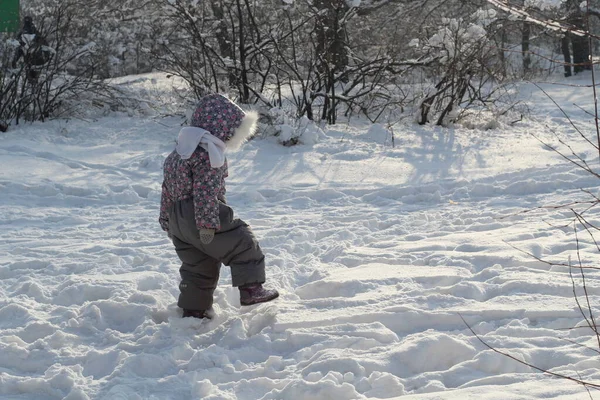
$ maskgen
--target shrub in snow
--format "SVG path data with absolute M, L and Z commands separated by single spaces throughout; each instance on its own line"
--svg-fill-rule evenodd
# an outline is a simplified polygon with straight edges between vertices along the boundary
M 277 138 L 278 142 L 285 146 L 292 146 L 297 144 L 314 145 L 325 135 L 321 128 L 313 121 L 312 121 L 305 116 L 298 119 L 294 119 L 290 117 L 280 108 L 271 108 L 263 121 L 268 121 L 267 123 L 271 127 L 267 127 L 267 131 Z
M 367 131 L 366 135 L 369 139 L 381 144 L 387 145 L 388 144 L 392 144 L 392 133 L 389 129 L 382 125 L 377 123 L 371 125 Z
M 426 92 L 415 116 L 419 124 L 432 122 L 438 125 L 447 125 L 457 120 L 464 110 L 478 104 L 484 106 L 494 101 L 495 85 L 497 80 L 501 75 L 498 70 L 498 51 L 492 44 L 491 38 L 494 33 L 494 28 L 491 24 L 495 18 L 495 12 L 485 12 L 479 11 L 466 18 L 447 18 L 434 34 L 422 41 L 414 42 L 418 52 L 430 58 L 435 69 L 432 85 Z
M 104 84 L 96 79 L 94 74 L 96 66 L 94 60 L 95 43 L 91 42 L 81 45 L 74 42 L 71 36 L 75 24 L 76 10 L 67 4 L 58 3 L 48 5 L 44 14 L 39 16 L 34 22 L 34 33 L 20 34 L 19 41 L 8 39 L 0 42 L 0 104 L 0 120 L 18 123 L 22 120 L 39 120 L 43 121 L 52 116 L 71 116 L 77 110 L 87 109 L 102 102 L 97 100 L 109 98 L 111 92 Z

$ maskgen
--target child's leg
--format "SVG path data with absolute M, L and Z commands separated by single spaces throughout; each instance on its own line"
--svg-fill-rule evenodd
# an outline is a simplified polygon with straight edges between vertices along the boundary
M 265 257 L 250 227 L 244 221 L 237 219 L 234 229 L 224 232 L 218 232 L 215 236 L 215 246 L 218 251 L 222 255 L 221 259 L 223 263 L 231 268 L 232 285 L 236 287 L 251 283 L 265 283 Z
M 234 219 L 233 210 L 225 204 L 221 202 L 220 207 L 220 213 L 221 229 L 215 233 L 213 241 L 207 245 L 200 245 L 200 248 L 213 258 L 219 260 L 224 264 L 231 268 L 232 280 L 232 285 L 237 287 L 250 283 L 261 283 L 265 282 L 265 257 L 250 227 L 243 221 L 239 219 Z
M 265 289 L 262 285 L 265 281 L 265 266 L 264 255 L 256 239 L 249 226 L 239 219 L 232 221 L 231 229 L 221 231 L 216 233 L 213 240 L 215 243 L 214 249 L 217 253 L 211 255 L 216 256 L 225 264 L 231 267 L 232 281 L 233 286 L 239 287 L 240 293 L 240 304 L 244 306 L 271 301 L 279 296 L 278 291 L 273 289 Z
M 219 278 L 220 262 L 206 254 L 191 244 L 186 243 L 173 236 L 173 241 L 177 253 L 182 262 L 180 270 L 181 280 L 179 287 L 181 291 L 178 302 L 178 307 L 188 310 L 208 310 L 213 305 L 213 295 L 218 283 Z

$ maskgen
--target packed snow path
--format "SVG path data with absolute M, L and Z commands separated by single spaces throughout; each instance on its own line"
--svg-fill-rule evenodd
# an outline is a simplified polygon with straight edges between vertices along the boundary
M 570 211 L 539 210 L 519 215 L 523 209 L 589 199 L 579 188 L 597 191 L 598 181 L 564 161 L 526 133 L 535 128 L 543 136 L 542 123 L 488 131 L 411 129 L 397 133 L 396 148 L 392 148 L 384 130 L 359 126 L 336 126 L 314 146 L 281 147 L 271 139 L 256 139 L 230 158 L 229 203 L 253 228 L 267 256 L 269 285 L 282 291 L 280 300 L 240 309 L 237 291 L 230 286 L 230 270 L 224 266 L 216 300 L 216 318 L 209 322 L 181 318 L 176 306 L 179 260 L 157 222 L 163 159 L 173 147 L 180 119 L 106 118 L 92 124 L 79 121 L 25 125 L 0 137 L 0 398 L 5 399 L 346 399 L 389 398 L 488 399 L 587 398 L 581 386 L 548 377 L 486 348 L 468 329 L 461 317 L 489 344 L 540 368 L 588 380 L 599 379 L 597 346 L 573 298 L 573 283 L 566 267 L 550 266 L 535 257 L 565 264 L 577 251 L 573 227 L 563 226 L 571 217 Z M 593 265 L 598 256 L 593 243 L 580 233 L 580 254 L 585 265 Z M 586 285 L 596 311 L 600 293 L 600 284 L 594 271 L 588 271 Z M 566 125 L 561 125 L 566 134 L 576 138 Z

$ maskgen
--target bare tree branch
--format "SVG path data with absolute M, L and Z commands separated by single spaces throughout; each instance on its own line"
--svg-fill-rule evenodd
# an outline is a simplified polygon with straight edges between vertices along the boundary
M 584 386 L 588 388 L 592 388 L 600 391 L 600 384 L 597 384 L 568 376 L 568 375 L 561 374 L 552 372 L 546 369 L 541 368 L 520 359 L 512 355 L 507 352 L 501 351 L 490 345 L 482 339 L 466 321 L 463 316 L 459 312 L 459 316 L 467 327 L 478 340 L 486 347 L 496 353 L 511 359 L 521 364 L 543 373 L 544 373 L 557 378 L 565 379 Z

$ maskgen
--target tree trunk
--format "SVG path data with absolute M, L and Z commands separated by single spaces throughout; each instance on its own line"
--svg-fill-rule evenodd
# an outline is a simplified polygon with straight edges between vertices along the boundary
M 210 2 L 213 13 L 215 17 L 219 22 L 216 28 L 216 37 L 219 48 L 220 54 L 223 58 L 227 58 L 233 63 L 235 59 L 235 55 L 233 54 L 232 39 L 230 36 L 226 21 L 222 3 L 219 1 Z M 228 77 L 228 82 L 230 87 L 236 87 L 238 79 L 236 73 L 234 65 L 227 65 Z
M 523 71 L 524 75 L 528 75 L 531 71 L 531 57 L 529 52 L 530 48 L 531 24 L 527 22 L 523 22 L 522 31 L 522 45 L 523 67 Z
M 561 39 L 561 49 L 563 54 L 564 60 L 564 77 L 568 77 L 572 76 L 571 63 L 571 58 L 569 46 L 570 44 L 570 39 L 569 37 L 570 35 L 567 31 Z
M 574 72 L 576 74 L 585 70 L 591 70 L 590 55 L 590 51 L 588 37 L 570 34 L 573 56 Z M 568 13 L 567 20 L 570 24 L 583 31 L 587 30 L 585 18 L 580 8 L 578 0 L 569 0 L 567 3 L 567 7 Z
M 342 19 L 349 9 L 345 0 L 314 0 L 313 4 L 318 11 L 315 28 L 317 35 L 317 54 L 322 55 L 322 63 L 327 63 L 329 67 L 321 65 L 319 69 L 321 73 L 330 70 L 336 73 L 344 71 L 348 64 L 349 60 L 346 48 L 346 28 Z
M 574 70 L 575 74 L 591 69 L 589 62 L 589 53 L 590 55 L 588 39 L 585 37 L 575 35 L 571 35 L 571 39 L 573 51 L 573 56 Z
M 500 61 L 502 77 L 507 77 L 507 62 L 505 52 L 507 41 L 507 34 L 506 27 L 504 24 L 501 29 L 500 40 L 500 44 L 496 47 L 498 47 L 498 56 Z
M 239 87 L 240 99 L 241 103 L 248 103 L 250 98 L 249 85 L 248 72 L 246 62 L 247 62 L 246 45 L 246 36 L 243 11 L 240 0 L 236 0 L 239 26 L 238 29 L 239 40 L 238 44 L 239 48 L 240 64 L 240 73 L 241 87 Z

